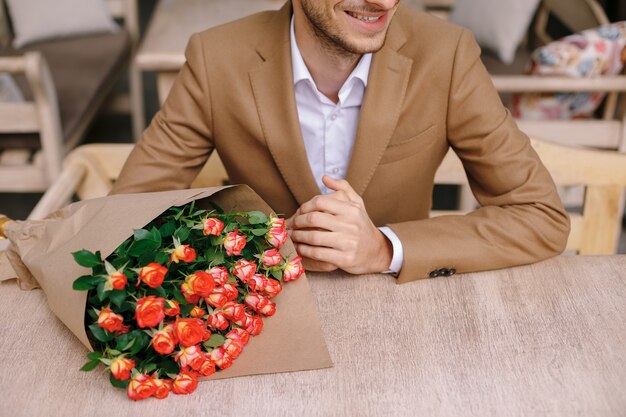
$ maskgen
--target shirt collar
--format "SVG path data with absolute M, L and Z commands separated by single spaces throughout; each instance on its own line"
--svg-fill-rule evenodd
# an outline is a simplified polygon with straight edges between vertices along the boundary
M 294 85 L 303 80 L 308 80 L 314 85 L 316 85 L 303 59 L 298 47 L 295 36 L 295 27 L 294 18 L 292 15 L 290 27 L 290 38 L 291 48 L 292 66 Z M 359 62 L 342 87 L 342 89 L 352 83 L 354 78 L 361 80 L 364 86 L 367 86 L 367 82 L 372 58 L 372 53 L 367 53 L 362 56 Z

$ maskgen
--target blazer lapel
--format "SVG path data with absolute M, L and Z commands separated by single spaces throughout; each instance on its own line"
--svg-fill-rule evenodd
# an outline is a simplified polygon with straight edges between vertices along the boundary
M 320 193 L 309 165 L 299 123 L 293 86 L 293 76 L 291 62 L 289 28 L 291 16 L 291 5 L 289 1 L 273 18 L 275 20 L 268 24 L 268 32 L 257 48 L 257 52 L 263 61 L 260 66 L 251 71 L 249 75 L 257 108 L 266 142 L 277 167 L 291 192 L 300 205 Z
M 367 187 L 389 142 L 399 118 L 412 64 L 412 60 L 398 53 L 399 48 L 406 42 L 406 36 L 399 26 L 391 24 L 385 44 L 381 50 L 374 54 L 370 70 L 366 92 L 360 113 L 355 143 L 346 178 L 358 194 L 362 195 Z

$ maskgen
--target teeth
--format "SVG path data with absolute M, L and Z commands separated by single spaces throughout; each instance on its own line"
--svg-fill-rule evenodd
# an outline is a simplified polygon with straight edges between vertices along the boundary
M 371 16 L 367 16 L 359 15 L 349 12 L 347 12 L 349 15 L 357 19 L 362 21 L 371 23 L 372 22 L 376 22 L 381 17 Z

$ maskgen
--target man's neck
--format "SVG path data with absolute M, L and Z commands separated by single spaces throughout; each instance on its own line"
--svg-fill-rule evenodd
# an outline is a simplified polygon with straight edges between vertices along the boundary
M 329 40 L 322 39 L 315 32 L 304 16 L 300 14 L 295 14 L 295 36 L 297 44 L 303 59 L 319 91 L 335 103 L 339 101 L 338 93 L 343 85 L 357 65 L 362 55 L 349 53 L 344 50 L 341 50 Z

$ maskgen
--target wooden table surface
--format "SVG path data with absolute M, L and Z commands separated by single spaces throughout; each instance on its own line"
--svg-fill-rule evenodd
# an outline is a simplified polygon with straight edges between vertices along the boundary
M 310 283 L 334 366 L 328 369 L 202 382 L 193 395 L 134 403 L 121 391 L 113 389 L 104 375 L 77 371 L 84 361 L 85 349 L 48 310 L 42 291 L 21 292 L 13 282 L 0 283 L 0 416 L 173 416 L 228 415 L 237 416 L 573 416 L 626 416 L 626 255 L 600 257 L 564 256 L 529 266 L 420 281 L 397 286 L 391 277 L 382 275 L 309 274 Z

